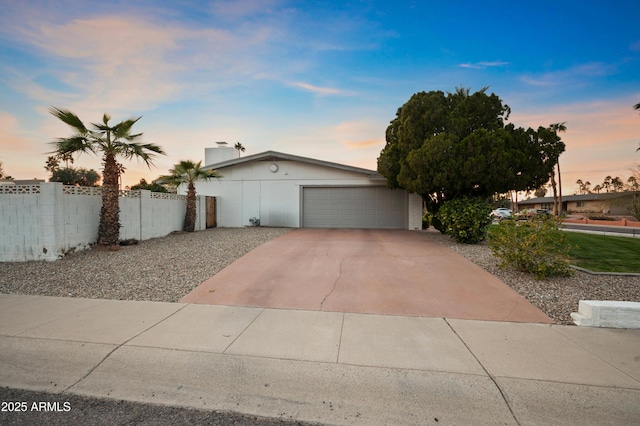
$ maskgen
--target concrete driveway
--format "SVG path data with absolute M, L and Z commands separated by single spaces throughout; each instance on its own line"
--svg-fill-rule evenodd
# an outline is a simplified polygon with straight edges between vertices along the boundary
M 552 323 L 551 319 L 497 278 L 443 245 L 428 241 L 420 231 L 395 230 L 313 229 L 297 229 L 258 247 L 199 286 L 180 301 L 186 303 L 343 312 L 517 322 Z

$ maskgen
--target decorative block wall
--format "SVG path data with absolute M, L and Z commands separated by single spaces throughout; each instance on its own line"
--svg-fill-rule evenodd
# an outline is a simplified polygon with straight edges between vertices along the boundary
M 0 261 L 57 260 L 69 251 L 82 250 L 97 242 L 98 230 L 101 206 L 101 195 L 100 188 L 75 187 L 53 182 L 36 185 L 12 186 L 0 186 Z M 186 197 L 182 195 L 158 193 L 142 190 L 140 191 L 121 191 L 120 204 L 120 239 L 133 239 L 142 240 L 165 236 L 172 232 L 182 230 L 186 206 Z M 205 229 L 205 197 L 198 197 L 196 230 Z

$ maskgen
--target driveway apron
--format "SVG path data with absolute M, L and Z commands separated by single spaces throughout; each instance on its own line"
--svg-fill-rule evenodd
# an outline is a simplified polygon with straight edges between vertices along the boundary
M 317 229 L 296 229 L 255 249 L 203 283 L 183 298 L 180 302 L 188 303 L 344 312 L 517 322 L 552 323 L 551 319 L 497 278 L 443 245 L 427 240 L 423 231 L 395 230 Z

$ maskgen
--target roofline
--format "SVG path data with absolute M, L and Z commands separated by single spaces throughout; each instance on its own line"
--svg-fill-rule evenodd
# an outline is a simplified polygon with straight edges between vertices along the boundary
M 338 169 L 367 175 L 370 179 L 377 180 L 387 180 L 376 171 L 327 161 L 269 150 L 264 152 L 224 161 L 204 166 L 203 169 L 211 170 L 216 169 L 216 170 L 248 162 L 273 158 L 273 160 L 282 159 L 292 161 L 297 161 L 325 167 L 329 167 Z

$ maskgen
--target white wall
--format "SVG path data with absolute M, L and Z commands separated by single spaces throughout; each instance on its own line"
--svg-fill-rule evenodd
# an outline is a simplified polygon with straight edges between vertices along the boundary
M 0 261 L 56 260 L 71 250 L 82 250 L 97 242 L 101 203 L 100 189 L 64 186 L 60 183 L 43 183 L 39 185 L 13 186 L 0 186 Z M 174 231 L 182 230 L 186 206 L 185 197 L 174 194 L 153 193 L 149 191 L 122 191 L 120 199 L 120 239 L 133 239 L 142 240 L 165 236 Z M 206 221 L 204 197 L 198 197 L 196 230 L 204 230 Z
M 222 179 L 196 183 L 197 194 L 217 197 L 217 222 L 219 227 L 234 227 L 251 226 L 250 218 L 259 218 L 262 226 L 287 227 L 300 227 L 300 205 L 301 187 L 317 185 L 344 186 L 384 186 L 385 182 L 381 180 L 370 180 L 365 174 L 294 161 L 252 161 L 217 170 L 223 175 Z M 419 196 L 409 198 L 408 229 L 421 229 L 422 204 Z M 273 163 L 278 166 L 277 172 L 272 172 L 270 167 Z

